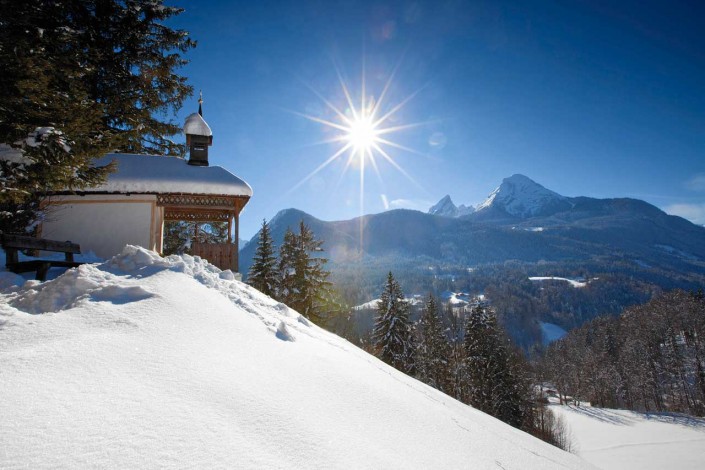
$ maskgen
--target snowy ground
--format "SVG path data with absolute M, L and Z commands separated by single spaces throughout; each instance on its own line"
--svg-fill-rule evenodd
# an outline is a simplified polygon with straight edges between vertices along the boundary
M 589 464 L 456 401 L 396 371 L 343 340 L 316 327 L 296 313 L 202 261 L 187 256 L 164 259 L 142 249 L 127 247 L 123 254 L 103 264 L 84 265 L 43 284 L 4 273 L 0 307 L 0 468 L 151 468 L 155 467 L 230 468 L 453 468 L 524 469 L 591 468 Z
M 588 282 L 583 280 L 569 279 L 569 278 L 550 276 L 551 277 L 536 276 L 534 277 L 529 277 L 529 280 L 534 281 L 541 281 L 552 280 L 568 282 L 572 286 L 576 288 L 580 288 L 586 286 Z
M 545 322 L 539 322 L 542 333 L 542 341 L 545 346 L 564 337 L 568 332 L 556 324 Z
M 376 310 L 381 299 L 377 298 L 356 306 L 352 307 L 353 310 Z M 425 300 L 420 294 L 415 294 L 405 299 L 411 305 L 418 305 L 422 304 Z
M 705 419 L 673 414 L 640 413 L 623 410 L 600 409 L 582 405 L 580 407 L 555 405 L 550 408 L 564 419 L 569 426 L 578 455 L 600 468 L 607 470 L 652 470 L 662 469 L 697 470 L 705 468 Z

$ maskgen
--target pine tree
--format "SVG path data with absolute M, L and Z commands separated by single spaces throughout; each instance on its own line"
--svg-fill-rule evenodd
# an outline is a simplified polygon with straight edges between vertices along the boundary
M 301 220 L 298 235 L 287 229 L 280 251 L 280 257 L 278 266 L 279 280 L 277 295 L 280 300 L 309 319 L 320 325 L 326 323 L 328 310 L 337 310 L 336 306 L 332 304 L 331 282 L 327 280 L 330 274 L 324 267 L 328 260 L 321 255 L 323 241 L 316 239 L 310 228 Z
M 495 410 L 494 406 L 495 392 L 497 392 L 500 370 L 501 353 L 498 349 L 499 341 L 494 323 L 495 319 L 490 310 L 481 306 L 475 306 L 468 316 L 465 331 L 464 343 L 466 355 L 466 367 L 469 389 L 469 403 L 484 412 L 494 415 Z
M 439 317 L 437 301 L 433 295 L 429 294 L 423 309 L 417 328 L 416 353 L 415 357 L 416 361 L 417 375 L 420 380 L 448 394 L 450 390 L 449 370 L 450 360 L 450 348 L 443 330 L 442 322 Z
M 414 356 L 414 345 L 411 324 L 409 320 L 409 304 L 405 299 L 401 288 L 390 271 L 376 309 L 378 313 L 373 332 L 373 337 L 378 356 L 382 360 L 388 364 L 409 375 L 413 375 L 415 371 Z
M 274 244 L 271 235 L 269 226 L 265 218 L 260 229 L 258 244 L 254 258 L 248 274 L 248 283 L 265 294 L 271 297 L 275 297 L 278 279 Z
M 469 404 L 517 428 L 523 424 L 526 403 L 525 384 L 522 377 L 520 358 L 509 346 L 507 338 L 499 328 L 494 311 L 484 306 L 475 306 L 467 319 L 464 342 L 466 354 L 466 376 L 468 380 Z
M 277 272 L 278 284 L 276 288 L 276 299 L 293 308 L 297 297 L 295 281 L 295 273 L 297 244 L 296 237 L 292 230 L 288 226 L 279 250 L 279 257 L 277 267 Z
M 0 183 L 0 229 L 22 231 L 33 219 L 43 196 L 49 191 L 81 189 L 102 182 L 111 167 L 93 168 L 94 159 L 112 150 L 175 155 L 184 155 L 184 146 L 171 141 L 168 137 L 180 132 L 179 126 L 165 119 L 168 110 L 176 111 L 193 89 L 175 71 L 187 62 L 180 55 L 195 45 L 185 32 L 167 27 L 162 22 L 180 13 L 181 9 L 164 6 L 161 0 L 68 0 L 60 2 L 37 0 L 22 1 L 0 0 L 0 90 Z

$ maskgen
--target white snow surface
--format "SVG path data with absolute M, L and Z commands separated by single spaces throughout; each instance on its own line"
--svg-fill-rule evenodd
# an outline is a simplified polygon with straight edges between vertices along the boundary
M 406 376 L 340 338 L 311 324 L 296 312 L 240 282 L 197 257 L 166 257 L 129 245 L 121 254 L 102 264 L 83 265 L 47 282 L 26 281 L 23 285 L 6 285 L 0 297 L 0 468 L 6 468 L 336 468 L 426 468 L 521 469 L 592 468 L 587 462 L 531 437 Z
M 607 470 L 655 470 L 660 469 L 697 470 L 705 468 L 705 419 L 676 414 L 662 413 L 643 413 L 630 411 L 595 408 L 581 404 L 581 407 L 555 405 L 550 408 L 568 424 L 578 455 L 600 468 Z
M 188 165 L 186 160 L 180 158 L 149 155 L 119 154 L 109 154 L 96 161 L 96 165 L 105 165 L 114 160 L 117 164 L 116 172 L 110 174 L 105 184 L 82 191 L 89 193 L 136 193 L 159 194 L 163 193 L 204 194 L 238 196 L 252 196 L 252 189 L 247 183 L 224 168 L 217 166 L 198 166 Z
M 549 190 L 525 176 L 520 174 L 516 174 L 512 176 L 504 179 L 500 186 L 493 191 L 484 202 L 478 205 L 475 211 L 478 212 L 496 205 L 502 208 L 508 213 L 515 216 L 524 217 L 530 217 L 539 214 L 546 206 L 554 204 L 558 201 L 568 201 L 565 197 L 558 194 L 553 191 Z
M 186 134 L 205 136 L 212 136 L 212 132 L 210 127 L 199 113 L 192 113 L 186 118 L 183 131 L 185 135 Z
M 588 282 L 583 280 L 578 280 L 561 277 L 549 276 L 536 276 L 532 277 L 529 277 L 529 280 L 534 281 L 541 281 L 552 280 L 568 282 L 572 286 L 576 288 L 581 288 L 587 286 Z
M 539 322 L 542 333 L 542 341 L 545 346 L 564 337 L 567 333 L 567 331 L 561 327 L 555 324 L 546 322 Z
M 381 299 L 377 298 L 356 306 L 352 307 L 353 310 L 376 310 Z M 410 297 L 405 299 L 408 304 L 413 306 L 422 304 L 424 302 L 424 298 L 419 294 L 415 294 Z

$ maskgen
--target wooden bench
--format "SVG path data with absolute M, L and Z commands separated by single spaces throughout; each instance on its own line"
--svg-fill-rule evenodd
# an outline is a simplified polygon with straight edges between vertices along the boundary
M 74 261 L 74 254 L 80 254 L 80 245 L 68 241 L 64 242 L 11 234 L 2 234 L 1 244 L 6 254 L 6 268 L 10 271 L 17 273 L 36 271 L 36 280 L 45 281 L 48 271 L 51 267 L 76 267 L 83 263 Z M 40 259 L 25 261 L 19 261 L 19 250 L 37 250 L 53 252 L 63 252 L 65 255 L 65 260 L 44 260 Z

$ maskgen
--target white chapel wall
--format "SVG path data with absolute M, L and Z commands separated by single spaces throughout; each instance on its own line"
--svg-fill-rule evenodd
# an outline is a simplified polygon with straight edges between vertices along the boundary
M 162 211 L 156 207 L 156 196 L 152 195 L 88 195 L 86 196 L 64 196 L 53 198 L 48 207 L 46 220 L 42 223 L 41 234 L 43 238 L 79 243 L 83 253 L 91 251 L 101 258 L 108 258 L 119 253 L 126 244 L 138 245 L 150 249 L 161 250 L 161 230 Z

